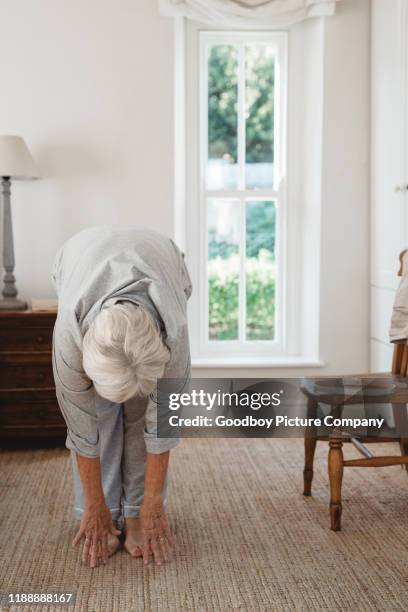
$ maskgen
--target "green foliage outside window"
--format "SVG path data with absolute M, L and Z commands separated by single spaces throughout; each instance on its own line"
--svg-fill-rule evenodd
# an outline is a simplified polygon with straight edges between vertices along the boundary
M 275 293 L 275 205 L 270 202 L 257 201 L 246 204 L 246 336 L 248 340 L 271 340 L 274 336 Z M 208 67 L 208 122 L 209 138 L 208 143 L 210 159 L 223 159 L 227 163 L 237 163 L 238 52 L 236 48 L 231 45 L 215 45 L 210 48 Z M 255 45 L 246 47 L 246 163 L 273 163 L 274 61 L 267 49 Z M 236 340 L 238 336 L 239 280 L 239 257 L 236 245 L 217 236 L 216 228 L 211 228 L 208 237 L 209 325 L 209 337 L 213 340 Z
M 238 286 L 239 276 L 237 272 L 239 264 L 238 255 L 233 255 L 227 262 L 218 257 L 209 262 L 208 272 L 209 290 L 209 314 L 210 324 L 209 337 L 213 340 L 238 340 Z M 247 261 L 246 286 L 246 332 L 248 340 L 271 340 L 274 336 L 275 280 L 275 264 L 266 250 L 259 252 L 259 258 L 252 258 Z
M 216 159 L 223 158 L 233 163 L 237 163 L 237 136 L 238 118 L 237 114 L 238 96 L 238 81 L 237 77 L 238 55 L 237 50 L 229 45 L 215 45 L 211 47 L 208 66 L 208 107 L 209 159 Z M 251 46 L 246 49 L 246 104 L 247 108 L 246 129 L 246 163 L 264 163 L 273 161 L 273 121 L 274 99 L 274 62 L 272 57 L 268 55 L 267 50 L 255 46 Z

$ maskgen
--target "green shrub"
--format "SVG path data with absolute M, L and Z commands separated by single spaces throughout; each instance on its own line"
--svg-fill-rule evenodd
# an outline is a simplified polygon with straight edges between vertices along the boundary
M 236 254 L 227 259 L 215 258 L 209 262 L 209 335 L 211 340 L 238 340 L 239 281 L 239 260 Z M 271 340 L 274 336 L 275 290 L 275 265 L 268 252 L 262 250 L 257 258 L 247 258 L 246 263 L 246 335 L 248 340 Z

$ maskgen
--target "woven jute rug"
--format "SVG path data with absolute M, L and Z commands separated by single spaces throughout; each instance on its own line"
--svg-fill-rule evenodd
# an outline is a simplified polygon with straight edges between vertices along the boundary
M 104 612 L 151 611 L 244 611 L 373 610 L 408 610 L 408 473 L 399 467 L 376 469 L 345 469 L 343 531 L 335 534 L 328 529 L 327 444 L 319 442 L 315 468 L 314 497 L 302 498 L 303 445 L 301 440 L 190 439 L 184 441 L 172 454 L 171 468 L 170 515 L 177 545 L 172 560 L 162 568 L 147 567 L 121 550 L 107 565 L 92 570 L 82 565 L 79 550 L 70 546 L 76 527 L 72 515 L 71 478 L 69 456 L 66 450 L 0 451 L 1 556 L 0 563 L 0 591 L 77 592 L 77 603 L 68 610 Z M 56 606 L 10 607 L 2 609 L 21 611 L 64 609 Z M 397 445 L 387 445 L 387 450 L 398 452 Z M 379 445 L 373 452 L 382 453 Z

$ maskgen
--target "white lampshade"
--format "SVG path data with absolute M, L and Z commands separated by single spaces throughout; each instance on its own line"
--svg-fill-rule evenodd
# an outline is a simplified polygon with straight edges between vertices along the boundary
M 9 177 L 12 179 L 27 180 L 39 178 L 38 170 L 25 142 L 22 137 L 11 135 L 0 135 L 0 177 Z

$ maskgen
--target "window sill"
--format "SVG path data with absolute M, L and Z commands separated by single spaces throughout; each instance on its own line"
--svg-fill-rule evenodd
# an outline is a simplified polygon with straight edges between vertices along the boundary
M 243 357 L 229 358 L 216 357 L 206 358 L 192 358 L 192 368 L 237 368 L 288 368 L 292 367 L 307 368 L 323 367 L 326 365 L 324 361 L 313 359 L 309 359 L 303 356 L 283 356 L 279 357 Z

